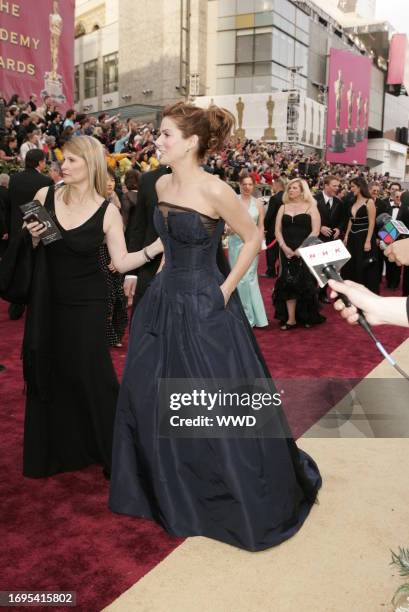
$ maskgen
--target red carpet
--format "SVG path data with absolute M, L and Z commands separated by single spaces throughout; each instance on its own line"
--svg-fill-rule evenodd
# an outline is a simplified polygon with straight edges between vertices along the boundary
M 22 479 L 21 459 L 24 397 L 19 356 L 23 326 L 22 321 L 8 321 L 5 302 L 0 302 L 0 360 L 8 369 L 0 374 L 1 404 L 1 518 L 3 527 L 0 590 L 72 590 L 77 592 L 77 609 L 87 612 L 100 610 L 120 595 L 172 551 L 182 540 L 169 537 L 152 522 L 113 515 L 107 508 L 108 485 L 97 468 L 40 480 Z M 361 378 L 380 362 L 381 356 L 360 328 L 347 326 L 328 305 L 323 309 L 328 319 L 325 324 L 308 330 L 280 331 L 275 321 L 268 329 L 256 331 L 257 338 L 273 375 L 282 378 L 322 377 Z M 303 415 L 289 411 L 288 418 L 297 438 L 322 415 L 322 405 L 304 407 Z M 395 328 L 379 328 L 379 337 L 391 351 L 409 336 L 406 330 Z M 270 296 L 273 283 L 268 279 L 260 279 L 270 321 L 272 317 Z M 113 357 L 119 374 L 122 370 L 127 345 L 123 349 L 113 351 Z

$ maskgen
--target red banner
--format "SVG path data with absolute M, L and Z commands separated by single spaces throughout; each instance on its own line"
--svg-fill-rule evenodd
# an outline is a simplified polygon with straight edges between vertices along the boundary
M 371 67 L 371 61 L 368 57 L 332 48 L 330 52 L 329 66 L 327 128 L 326 141 L 327 145 L 326 158 L 329 162 L 336 163 L 365 165 L 367 161 L 367 146 Z
M 32 93 L 40 97 L 51 96 L 62 111 L 73 105 L 74 39 L 74 20 L 75 0 L 0 0 L 0 91 L 8 99 L 15 93 L 27 100 Z
M 394 34 L 391 39 L 389 53 L 389 60 L 387 80 L 387 85 L 404 85 L 407 92 L 409 92 L 409 48 L 408 39 L 406 34 Z

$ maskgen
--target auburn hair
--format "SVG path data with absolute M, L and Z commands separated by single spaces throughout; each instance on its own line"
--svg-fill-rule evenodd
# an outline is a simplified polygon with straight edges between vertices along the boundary
M 193 135 L 197 135 L 199 140 L 197 155 L 200 160 L 204 158 L 207 153 L 214 153 L 220 151 L 231 133 L 235 125 L 235 118 L 227 109 L 212 105 L 205 109 L 181 101 L 172 105 L 166 107 L 163 112 L 163 117 L 168 117 L 174 121 L 184 138 L 188 138 Z

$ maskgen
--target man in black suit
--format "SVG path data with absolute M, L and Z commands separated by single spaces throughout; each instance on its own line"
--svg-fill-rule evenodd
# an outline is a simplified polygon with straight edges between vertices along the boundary
M 324 178 L 324 186 L 323 191 L 318 192 L 315 196 L 319 213 L 321 218 L 321 228 L 319 238 L 324 242 L 339 239 L 345 231 L 347 219 L 347 211 L 342 201 L 337 196 L 341 182 L 334 175 L 329 175 Z M 326 294 L 326 287 L 320 289 L 319 296 L 320 300 L 325 303 L 331 303 Z
M 153 242 L 158 236 L 153 221 L 153 214 L 158 202 L 155 186 L 158 179 L 165 174 L 171 172 L 170 168 L 161 165 L 160 167 L 152 171 L 142 174 L 139 180 L 139 185 L 137 202 L 132 210 L 128 224 L 127 231 L 127 247 L 129 252 L 139 251 Z M 157 272 L 162 256 L 160 255 L 133 272 L 128 273 L 125 278 L 124 287 L 124 292 L 128 299 L 128 305 L 133 305 L 133 312 Z
M 394 200 L 396 192 L 401 192 L 402 190 L 400 183 L 396 182 L 392 182 L 389 186 L 389 196 L 384 199 L 383 202 L 383 208 L 384 208 L 383 212 L 388 212 L 386 213 L 391 214 L 391 210 L 394 205 Z
M 270 198 L 264 221 L 265 234 L 265 238 L 267 246 L 275 239 L 275 224 L 278 211 L 281 206 L 285 187 L 285 181 L 281 178 L 276 178 L 273 183 L 273 188 L 274 194 Z M 276 242 L 274 246 L 266 250 L 267 271 L 263 276 L 270 277 L 277 277 L 276 264 L 279 254 L 279 246 Z
M 386 212 L 393 218 L 391 219 L 400 221 L 409 227 L 409 205 L 407 192 L 401 194 L 401 192 L 397 190 L 393 190 L 393 199 L 392 204 L 388 201 Z M 391 289 L 397 289 L 400 283 L 401 273 L 402 268 L 385 258 L 386 266 L 386 279 L 387 287 Z M 405 275 L 405 290 L 408 281 L 406 273 Z
M 54 185 L 51 178 L 42 174 L 46 166 L 46 157 L 43 151 L 39 149 L 33 149 L 28 151 L 25 160 L 25 170 L 12 175 L 10 179 L 7 202 L 8 206 L 7 217 L 9 220 L 9 236 L 11 240 L 21 230 L 23 223 L 23 218 L 19 206 L 32 200 L 38 190 L 44 187 Z M 24 305 L 18 304 L 10 304 L 9 309 L 9 317 L 13 320 L 20 318 L 24 312 Z

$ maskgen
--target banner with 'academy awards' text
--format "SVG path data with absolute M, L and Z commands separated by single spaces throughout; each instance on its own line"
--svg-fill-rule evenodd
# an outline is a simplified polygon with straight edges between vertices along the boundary
M 26 100 L 33 93 L 40 97 L 51 96 L 62 110 L 73 105 L 74 26 L 74 18 L 75 0 L 0 0 L 0 91 L 7 100 L 16 93 Z

